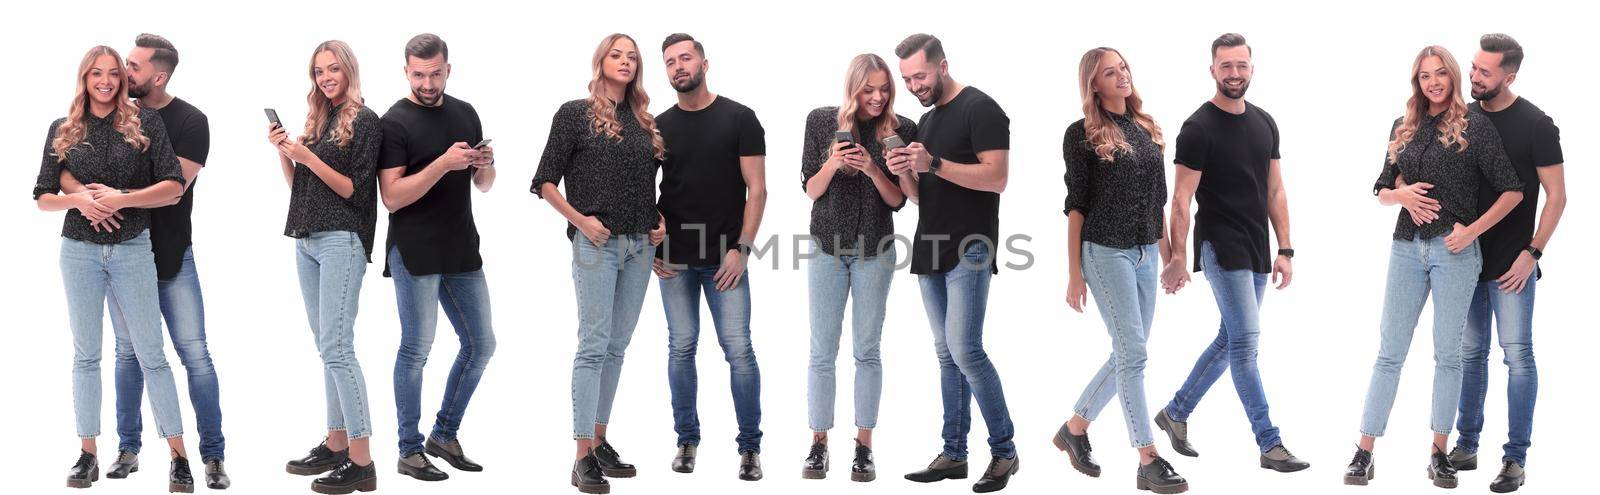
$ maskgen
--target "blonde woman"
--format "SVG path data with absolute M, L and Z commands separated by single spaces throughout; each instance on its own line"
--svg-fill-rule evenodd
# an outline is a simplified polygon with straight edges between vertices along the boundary
M 906 204 L 906 197 L 886 164 L 884 139 L 897 138 L 904 144 L 916 140 L 917 128 L 912 120 L 894 113 L 895 84 L 886 61 L 871 53 L 852 58 L 847 71 L 842 105 L 814 109 L 807 117 L 801 168 L 803 189 L 812 202 L 810 233 L 813 246 L 809 266 L 811 340 L 807 395 L 812 445 L 801 472 L 804 479 L 824 479 L 829 468 L 828 431 L 833 426 L 836 384 L 835 365 L 841 338 L 846 302 L 854 295 L 852 315 L 854 378 L 854 423 L 857 428 L 851 474 L 852 481 L 871 481 L 876 478 L 872 452 L 872 432 L 876 425 L 883 378 L 879 348 L 889 289 L 897 259 L 892 214 Z M 849 140 L 836 139 L 836 133 L 850 133 Z
M 605 436 L 623 362 L 647 289 L 655 252 L 664 232 L 663 221 L 655 206 L 655 174 L 665 149 L 648 109 L 649 99 L 640 80 L 640 54 L 635 41 L 625 34 L 612 34 L 603 39 L 594 53 L 588 97 L 563 103 L 553 119 L 550 135 L 530 188 L 569 222 L 566 233 L 573 250 L 572 270 L 578 305 L 578 346 L 572 373 L 573 432 L 577 453 L 570 482 L 583 493 L 610 493 L 606 477 L 633 477 L 637 468 L 622 461 Z M 557 187 L 566 179 L 565 194 Z
M 166 439 L 171 451 L 169 491 L 193 492 L 193 482 L 182 438 L 182 421 L 175 382 L 164 354 L 155 265 L 148 228 L 151 220 L 147 209 L 171 203 L 184 192 L 184 177 L 158 112 L 141 109 L 129 102 L 121 55 L 107 46 L 90 48 L 79 64 L 75 93 L 67 116 L 50 124 L 33 196 L 41 211 L 68 211 L 63 222 L 60 261 L 74 346 L 72 393 L 81 453 L 67 477 L 67 487 L 86 488 L 99 478 L 96 443 L 100 430 L 101 392 L 100 361 L 103 344 L 103 311 L 108 303 L 119 309 L 146 383 L 159 434 Z M 63 192 L 61 178 L 68 171 L 87 188 L 71 194 Z
M 320 493 L 346 493 L 376 489 L 376 474 L 369 451 L 371 426 L 367 387 L 353 348 L 353 328 L 363 276 L 370 258 L 376 218 L 375 171 L 382 133 L 378 115 L 363 104 L 357 60 L 348 45 L 335 39 L 316 46 L 308 71 L 313 85 L 307 97 L 308 111 L 302 136 L 292 137 L 280 126 L 270 126 L 268 140 L 276 149 L 283 174 L 291 189 L 288 219 L 284 234 L 295 239 L 300 285 L 316 345 L 324 364 L 328 435 L 325 440 L 302 459 L 289 461 L 285 469 L 292 474 L 311 475 L 332 471 L 329 476 L 313 480 L 312 489 Z
M 1436 487 L 1456 488 L 1456 472 L 1445 452 L 1459 402 L 1463 377 L 1461 342 L 1469 307 L 1483 263 L 1477 237 L 1505 217 L 1522 199 L 1522 182 L 1511 165 L 1493 123 L 1479 112 L 1469 112 L 1461 93 L 1461 69 L 1454 57 L 1441 46 L 1428 46 L 1415 57 L 1410 78 L 1412 90 L 1404 116 L 1396 120 L 1382 170 L 1373 190 L 1382 205 L 1402 205 L 1393 235 L 1380 332 L 1380 347 L 1364 405 L 1358 449 L 1345 474 L 1345 484 L 1365 485 L 1373 478 L 1375 438 L 1383 435 L 1399 384 L 1399 376 L 1419 317 L 1430 294 L 1433 298 L 1434 373 L 1430 427 L 1434 433 L 1428 475 Z M 1501 192 L 1493 205 L 1478 205 L 1480 184 Z
M 1085 118 L 1070 125 L 1064 138 L 1065 180 L 1068 190 L 1064 211 L 1068 218 L 1069 281 L 1066 299 L 1072 310 L 1082 313 L 1090 290 L 1112 339 L 1112 354 L 1084 389 L 1075 406 L 1073 417 L 1058 430 L 1052 442 L 1068 454 L 1074 469 L 1097 478 L 1102 470 L 1092 457 L 1086 429 L 1113 397 L 1119 397 L 1132 447 L 1139 451 L 1140 465 L 1136 474 L 1137 487 L 1161 493 L 1181 493 L 1188 485 L 1158 453 L 1155 446 L 1143 387 L 1148 336 L 1153 322 L 1159 267 L 1171 253 L 1170 241 L 1163 236 L 1166 187 L 1163 163 L 1164 140 L 1161 128 L 1142 109 L 1142 100 L 1134 87 L 1129 66 L 1117 50 L 1103 47 L 1087 51 L 1079 63 L 1079 83 Z

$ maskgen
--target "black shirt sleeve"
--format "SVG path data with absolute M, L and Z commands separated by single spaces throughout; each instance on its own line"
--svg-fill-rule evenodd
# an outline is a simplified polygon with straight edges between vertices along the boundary
M 169 132 L 175 130 L 181 135 L 182 139 L 173 141 L 173 151 L 177 157 L 186 159 L 203 166 L 206 164 L 209 152 L 209 127 L 208 118 L 202 113 L 195 111 L 185 118 L 180 127 L 176 129 L 169 129 Z
M 973 153 L 995 150 L 1009 150 L 1009 118 L 997 102 L 990 98 L 984 98 L 975 103 L 969 116 L 970 132 Z
M 1373 191 L 1375 195 L 1383 189 L 1392 189 L 1396 187 L 1399 174 L 1397 163 L 1390 159 L 1386 147 L 1383 161 L 1383 165 L 1373 187 Z M 1395 133 L 1401 123 L 1403 118 L 1395 120 L 1388 135 L 1389 139 L 1384 142 L 1387 143 L 1394 139 Z
M 60 192 L 60 178 L 62 163 L 55 154 L 52 144 L 56 136 L 56 131 L 65 119 L 58 119 L 50 125 L 44 145 L 41 166 L 33 191 L 33 199 L 36 200 L 44 194 L 52 194 Z
M 1063 142 L 1063 154 L 1066 166 L 1064 179 L 1068 192 L 1063 213 L 1069 215 L 1074 209 L 1087 216 L 1089 211 L 1090 197 L 1089 157 L 1082 151 L 1086 149 L 1084 124 L 1079 120 L 1067 128 Z
M 407 156 L 406 135 L 404 125 L 395 118 L 383 118 L 382 122 L 383 132 L 382 144 L 377 163 L 378 168 L 383 169 L 407 167 L 410 163 Z
M 1559 129 L 1549 116 L 1543 116 L 1535 126 L 1533 138 L 1533 150 L 1534 166 L 1539 167 L 1551 166 L 1564 163 L 1563 154 L 1560 143 Z
M 1281 159 L 1280 150 L 1281 140 L 1279 130 L 1274 118 L 1269 114 L 1262 110 L 1261 114 L 1265 117 L 1271 131 L 1272 139 L 1271 155 L 1270 156 L 1273 160 Z
M 1196 171 L 1204 171 L 1210 144 L 1201 125 L 1191 121 L 1186 121 L 1181 128 L 1177 140 L 1175 155 L 1175 163 L 1179 164 Z
M 754 156 L 762 156 L 766 154 L 764 135 L 764 129 L 753 110 L 746 107 L 739 130 L 739 156 L 743 157 Z
M 183 176 L 182 169 L 173 150 L 164 122 L 156 111 L 141 111 L 141 131 L 149 140 L 143 154 L 150 168 L 151 185 L 170 180 L 182 185 L 186 183 Z
M 812 111 L 808 116 L 805 127 L 801 161 L 802 182 L 801 183 L 802 191 L 806 191 L 806 184 L 821 170 L 822 164 L 826 161 L 832 142 L 828 130 L 831 126 L 829 122 L 835 120 L 834 114 L 826 108 L 820 108 Z
M 529 190 L 542 199 L 541 184 L 549 183 L 559 186 L 562 179 L 569 171 L 573 154 L 576 150 L 576 144 L 581 127 L 575 128 L 574 124 L 582 125 L 576 102 L 571 102 L 562 106 L 553 117 L 548 139 Z

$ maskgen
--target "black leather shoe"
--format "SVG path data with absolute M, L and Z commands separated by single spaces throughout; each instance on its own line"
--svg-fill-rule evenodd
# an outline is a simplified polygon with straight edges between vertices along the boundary
M 571 484 L 582 493 L 593 494 L 609 494 L 609 483 L 604 477 L 597 459 L 592 452 L 575 462 L 571 474 Z
M 635 466 L 624 462 L 620 459 L 620 454 L 602 437 L 600 444 L 592 453 L 598 462 L 603 475 L 608 478 L 630 478 L 636 476 L 637 471 Z
M 453 439 L 446 441 L 439 441 L 430 436 L 425 444 L 425 452 L 429 455 L 442 459 L 454 468 L 462 471 L 475 472 L 483 472 L 483 467 L 465 456 L 458 439 Z
M 1309 463 L 1299 459 L 1291 454 L 1282 444 L 1278 444 L 1260 456 L 1260 467 L 1263 468 L 1285 473 L 1301 471 L 1310 467 Z
M 1427 471 L 1429 479 L 1432 480 L 1434 486 L 1442 488 L 1456 488 L 1458 484 L 1457 471 L 1451 464 L 1447 455 L 1443 452 L 1438 450 L 1434 450 L 1430 457 L 1430 461 Z
M 1375 465 L 1372 452 L 1358 448 L 1350 463 L 1344 475 L 1344 484 L 1366 486 L 1371 480 L 1375 479 Z
M 1155 425 L 1167 434 L 1174 450 L 1179 454 L 1190 457 L 1198 457 L 1198 453 L 1188 441 L 1187 422 L 1180 422 L 1172 420 L 1165 408 L 1154 419 Z
M 193 493 L 194 489 L 194 481 L 187 458 L 180 456 L 172 459 L 170 464 L 169 473 L 169 493 Z
M 802 472 L 802 479 L 824 479 L 829 468 L 829 452 L 826 443 L 819 441 L 814 441 L 807 456 L 804 461 Z
M 1525 471 L 1522 465 L 1513 460 L 1507 459 L 1503 461 L 1503 468 L 1490 485 L 1490 490 L 1495 493 L 1507 493 L 1516 491 L 1525 483 Z
M 1099 477 L 1102 470 L 1091 454 L 1092 448 L 1086 433 L 1082 435 L 1075 435 L 1071 434 L 1066 424 L 1062 424 L 1052 441 L 1058 449 L 1068 454 L 1070 464 L 1078 471 L 1091 477 Z
M 861 482 L 869 482 L 875 480 L 876 476 L 875 465 L 871 448 L 864 445 L 858 440 L 855 440 L 855 454 L 851 468 L 851 477 L 852 481 Z
M 205 468 L 206 482 L 207 488 L 219 490 L 228 489 L 231 485 L 231 480 L 225 470 L 221 459 L 213 458 L 204 460 Z
M 137 454 L 126 450 L 119 450 L 118 455 L 105 474 L 107 478 L 114 479 L 126 479 L 130 474 L 139 471 L 139 466 Z
M 1158 456 L 1151 463 L 1140 466 L 1137 471 L 1136 488 L 1140 490 L 1148 490 L 1158 494 L 1174 494 L 1186 492 L 1188 488 L 1186 480 L 1180 476 L 1166 460 Z
M 678 446 L 678 451 L 672 463 L 672 470 L 679 473 L 692 473 L 695 468 L 697 446 L 693 445 L 684 444 Z
M 993 457 L 991 461 L 978 482 L 973 485 L 973 491 L 977 493 L 989 493 L 1004 489 L 1007 485 L 1011 476 L 1018 471 L 1020 464 L 1019 458 L 1014 456 L 1010 458 Z
M 1448 457 L 1453 467 L 1458 471 L 1471 471 L 1477 469 L 1477 457 L 1476 453 L 1467 451 L 1458 445 L 1451 450 Z
M 347 460 L 334 469 L 328 476 L 314 480 L 311 487 L 314 492 L 326 494 L 348 494 L 355 491 L 368 492 L 373 491 L 377 488 L 376 479 L 376 470 L 373 462 L 363 466 L 354 464 L 354 461 Z
M 950 479 L 966 479 L 968 475 L 968 463 L 964 460 L 953 460 L 940 453 L 929 465 L 926 469 L 904 475 L 906 479 L 915 482 L 924 483 L 935 482 Z
M 82 451 L 79 457 L 69 472 L 66 485 L 70 488 L 89 488 L 93 482 L 98 481 L 99 477 L 99 470 L 96 456 L 86 451 Z
M 300 459 L 289 461 L 286 465 L 286 471 L 291 474 L 302 475 L 314 475 L 324 473 L 337 468 L 348 459 L 348 450 L 333 451 L 328 448 L 325 442 L 310 450 L 308 455 Z
M 397 460 L 398 473 L 422 481 L 442 481 L 448 479 L 449 475 L 436 467 L 421 453 L 415 453 Z
M 759 453 L 752 451 L 743 451 L 740 456 L 739 479 L 746 481 L 757 481 L 763 478 L 763 472 L 760 463 L 760 458 Z

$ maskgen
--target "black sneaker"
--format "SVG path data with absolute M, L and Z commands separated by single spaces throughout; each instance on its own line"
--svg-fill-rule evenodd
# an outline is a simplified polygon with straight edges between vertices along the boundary
M 424 454 L 419 452 L 405 456 L 397 461 L 397 473 L 422 481 L 428 482 L 445 480 L 449 478 L 448 474 L 440 470 L 432 464 Z
M 1453 467 L 1458 471 L 1472 471 L 1477 469 L 1477 456 L 1475 452 L 1470 452 L 1457 445 L 1451 451 L 1448 457 Z
M 1260 467 L 1263 468 L 1285 473 L 1301 471 L 1310 467 L 1309 463 L 1299 459 L 1291 453 L 1281 444 L 1271 448 L 1260 456 Z
M 745 481 L 757 481 L 763 478 L 763 472 L 760 463 L 760 457 L 758 452 L 752 451 L 743 451 L 740 455 L 740 464 L 738 478 Z
M 824 479 L 829 468 L 829 452 L 826 443 L 819 441 L 814 441 L 810 448 L 810 452 L 803 462 L 802 479 Z
M 609 483 L 604 477 L 598 462 L 592 452 L 575 462 L 571 472 L 571 484 L 582 493 L 593 494 L 609 494 Z
M 1064 423 L 1053 438 L 1052 443 L 1060 450 L 1068 454 L 1070 464 L 1078 471 L 1091 477 L 1099 477 L 1102 472 L 1101 468 L 1091 455 L 1092 448 L 1086 433 L 1082 435 L 1073 435 Z
M 869 482 L 875 480 L 876 474 L 872 451 L 871 448 L 864 445 L 858 440 L 856 440 L 855 454 L 851 468 L 851 477 L 852 481 L 861 482 Z
M 1344 476 L 1344 484 L 1364 486 L 1368 484 L 1371 480 L 1375 479 L 1375 465 L 1372 452 L 1362 449 L 1358 446 L 1357 450 L 1348 466 Z
M 368 492 L 373 491 L 377 488 L 375 464 L 371 463 L 363 466 L 354 464 L 354 461 L 347 460 L 334 469 L 328 476 L 314 480 L 311 486 L 312 490 L 318 493 L 339 495 L 351 493 L 355 491 Z
M 1457 471 L 1452 465 L 1447 455 L 1443 452 L 1438 450 L 1434 450 L 1430 457 L 1430 461 L 1427 471 L 1429 479 L 1432 480 L 1434 486 L 1442 488 L 1456 488 L 1458 484 Z
M 1503 462 L 1503 468 L 1490 485 L 1490 490 L 1495 493 L 1507 493 L 1516 491 L 1525 483 L 1525 471 L 1522 465 L 1513 460 L 1505 459 Z
M 169 470 L 169 493 L 193 493 L 194 489 L 194 481 L 187 458 L 180 456 L 172 459 Z
M 105 474 L 106 477 L 112 479 L 126 479 L 131 473 L 138 472 L 139 468 L 138 457 L 136 453 L 125 450 L 119 450 L 118 455 Z
M 319 474 L 331 471 L 347 461 L 348 457 L 348 450 L 333 451 L 328 448 L 325 442 L 310 450 L 309 454 L 303 458 L 289 461 L 286 465 L 286 471 L 291 474 L 307 476 Z
M 1019 470 L 1020 460 L 1017 456 L 1009 458 L 993 457 L 991 461 L 978 482 L 974 484 L 973 489 L 974 493 L 989 493 L 1004 489 L 1008 484 L 1010 477 Z
M 620 459 L 620 455 L 611 445 L 608 441 L 602 438 L 598 447 L 594 449 L 593 453 L 604 476 L 610 478 L 630 478 L 636 476 L 637 471 L 635 466 L 624 462 Z
M 80 456 L 75 463 L 69 472 L 67 480 L 67 487 L 72 488 L 89 488 L 93 482 L 98 481 L 99 477 L 99 470 L 96 456 L 86 451 L 81 451 Z
M 915 482 L 924 483 L 935 482 L 950 479 L 964 479 L 968 477 L 968 463 L 964 460 L 953 460 L 941 453 L 925 469 L 904 475 L 906 479 Z
M 1166 460 L 1158 456 L 1150 463 L 1140 466 L 1137 471 L 1136 482 L 1136 488 L 1140 490 L 1148 490 L 1158 494 L 1174 494 L 1186 492 L 1188 488 L 1186 480 L 1180 476 Z
M 207 487 L 211 489 L 222 490 L 231 487 L 231 480 L 224 468 L 222 459 L 212 458 L 204 460 L 206 480 Z

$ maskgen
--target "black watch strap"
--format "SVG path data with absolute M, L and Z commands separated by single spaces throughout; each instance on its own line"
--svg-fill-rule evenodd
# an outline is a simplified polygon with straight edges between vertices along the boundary
M 1533 258 L 1537 261 L 1541 259 L 1543 255 L 1543 251 L 1531 245 L 1527 246 L 1524 250 L 1531 254 Z
M 752 250 L 752 246 L 744 242 L 740 242 L 735 245 L 735 249 L 739 251 L 743 255 L 748 256 Z
M 1279 249 L 1277 252 L 1278 255 L 1288 257 L 1292 259 L 1295 255 L 1295 249 Z

